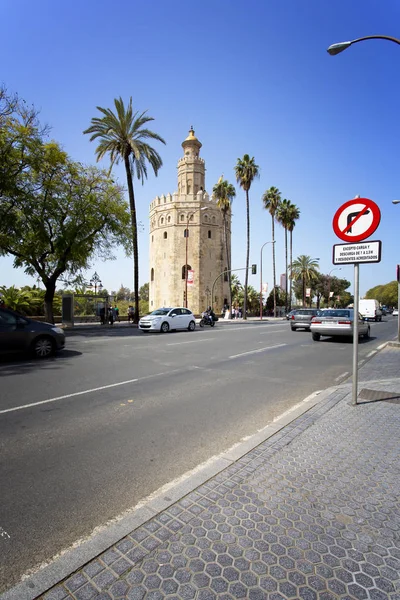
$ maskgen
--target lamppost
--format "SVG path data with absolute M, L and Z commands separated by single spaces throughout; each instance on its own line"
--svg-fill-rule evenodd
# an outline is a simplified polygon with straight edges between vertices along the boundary
M 95 272 L 92 277 L 89 283 L 89 287 L 94 287 L 94 294 L 96 298 L 97 291 L 97 287 L 100 291 L 102 288 L 102 283 L 98 274 Z
M 400 39 L 395 38 L 390 36 L 380 35 L 370 35 L 372 36 L 367 36 L 355 39 L 355 40 L 336 43 L 329 46 L 327 51 L 331 56 L 336 55 L 342 52 L 352 45 L 359 42 L 372 39 L 381 39 L 390 41 L 400 45 Z
M 274 244 L 275 240 L 273 241 L 268 241 L 264 243 L 261 247 L 260 254 L 260 320 L 262 320 L 263 305 L 262 300 L 262 271 L 263 273 L 262 266 L 262 252 L 264 247 L 268 244 Z
M 328 308 L 329 306 L 330 301 L 330 297 L 331 279 L 331 273 L 335 270 L 341 270 L 341 267 L 334 267 L 328 274 Z
M 187 294 L 188 286 L 188 248 L 189 226 L 189 222 L 190 218 L 194 216 L 198 212 L 207 209 L 209 207 L 205 206 L 204 207 L 198 208 L 188 214 L 187 217 L 185 235 L 185 292 L 185 306 L 187 309 L 188 303 L 188 292 Z
M 397 308 L 399 308 L 400 300 L 400 267 L 398 264 L 397 267 L 397 272 L 398 292 L 398 297 Z M 398 341 L 400 344 L 400 317 L 398 314 Z M 392 203 L 395 204 L 400 204 L 400 200 L 393 200 Z

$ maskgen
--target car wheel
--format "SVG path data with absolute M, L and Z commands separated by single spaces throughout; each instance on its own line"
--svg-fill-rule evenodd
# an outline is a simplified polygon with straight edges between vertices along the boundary
M 163 322 L 161 326 L 160 330 L 162 333 L 166 333 L 168 332 L 170 328 L 169 329 L 169 324 L 167 322 Z
M 312 339 L 315 341 L 319 341 L 321 336 L 320 335 L 319 333 L 313 332 L 312 335 Z
M 204 327 L 204 321 L 205 320 L 201 319 L 199 324 L 201 328 Z
M 50 356 L 55 353 L 55 344 L 52 338 L 47 336 L 42 336 L 35 339 L 32 345 L 32 350 L 36 358 L 46 358 Z
M 296 328 L 291 326 L 291 331 L 296 331 Z
M 194 331 L 195 329 L 195 321 L 190 321 L 189 325 L 188 326 L 188 330 L 190 331 Z

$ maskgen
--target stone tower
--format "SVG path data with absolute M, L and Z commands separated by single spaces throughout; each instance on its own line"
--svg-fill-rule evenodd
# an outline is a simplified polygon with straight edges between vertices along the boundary
M 191 128 L 188 136 L 182 143 L 184 155 L 178 162 L 178 190 L 173 194 L 157 196 L 150 204 L 150 243 L 149 260 L 150 270 L 149 305 L 150 311 L 162 306 L 186 306 L 197 315 L 213 302 L 214 311 L 219 315 L 225 302 L 229 302 L 228 275 L 217 277 L 227 269 L 227 262 L 224 227 L 222 214 L 215 201 L 205 190 L 205 162 L 199 155 L 202 145 Z M 230 210 L 226 217 L 226 233 L 229 256 L 231 243 L 231 215 Z

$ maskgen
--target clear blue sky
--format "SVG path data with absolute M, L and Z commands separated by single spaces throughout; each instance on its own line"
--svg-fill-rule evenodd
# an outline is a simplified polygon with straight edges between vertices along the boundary
M 381 226 L 371 238 L 383 240 L 382 263 L 360 267 L 360 294 L 374 285 L 395 280 L 395 266 L 400 260 L 400 207 L 391 201 L 400 197 L 399 160 L 400 119 L 398 110 L 400 46 L 386 41 L 367 41 L 355 45 L 333 58 L 325 50 L 330 44 L 372 34 L 399 35 L 400 7 L 398 0 L 275 1 L 271 0 L 204 0 L 200 2 L 153 0 L 147 2 L 94 0 L 59 2 L 52 0 L 2 0 L 2 55 L 1 82 L 40 109 L 42 120 L 52 126 L 52 135 L 76 161 L 95 163 L 95 146 L 82 132 L 97 113 L 95 106 L 112 107 L 114 97 L 133 98 L 134 107 L 156 118 L 151 127 L 166 139 L 167 146 L 159 148 L 165 163 L 157 178 L 151 173 L 144 186 L 136 184 L 138 215 L 144 226 L 139 239 L 141 285 L 149 280 L 148 253 L 148 205 L 156 195 L 177 190 L 176 165 L 182 154 L 181 143 L 192 124 L 203 146 L 202 155 L 206 162 L 206 186 L 209 193 L 221 174 L 234 184 L 234 165 L 246 152 L 254 157 L 262 175 L 251 187 L 251 263 L 259 264 L 261 244 L 271 239 L 271 217 L 262 207 L 261 196 L 272 185 L 300 208 L 301 217 L 294 231 L 294 257 L 303 254 L 320 259 L 321 272 L 328 273 L 332 268 L 332 245 L 339 242 L 332 230 L 332 217 L 339 206 L 357 194 L 375 200 L 382 212 Z M 88 278 L 96 269 L 108 290 L 133 285 L 132 260 L 117 252 L 116 262 L 94 263 Z M 233 207 L 233 269 L 245 266 L 246 244 L 245 194 L 238 188 Z M 0 258 L 0 284 L 18 286 L 35 282 L 14 268 L 10 258 Z M 282 227 L 276 226 L 277 273 L 284 273 L 284 237 Z M 272 276 L 270 245 L 263 252 L 264 278 L 271 290 Z M 348 266 L 332 274 L 353 280 L 353 268 Z M 249 283 L 258 289 L 259 274 L 249 277 Z M 123 183 L 125 175 L 120 167 L 115 173 Z

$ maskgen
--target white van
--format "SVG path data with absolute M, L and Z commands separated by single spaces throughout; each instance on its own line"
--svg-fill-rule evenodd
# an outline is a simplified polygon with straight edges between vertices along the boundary
M 374 299 L 359 299 L 359 312 L 364 319 L 367 320 L 382 321 L 382 311 L 380 307 L 378 300 Z

